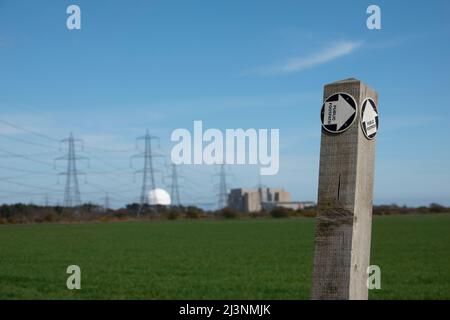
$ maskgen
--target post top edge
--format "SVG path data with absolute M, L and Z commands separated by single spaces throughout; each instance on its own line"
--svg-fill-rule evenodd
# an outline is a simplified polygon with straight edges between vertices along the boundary
M 356 78 L 351 77 L 346 79 L 340 80 L 330 83 L 325 84 L 324 87 L 331 86 L 336 86 L 344 84 L 359 84 L 359 85 L 367 87 L 373 90 L 375 90 L 372 88 L 366 83 Z
M 351 77 L 346 79 L 340 80 L 339 80 L 329 83 L 325 84 L 326 86 L 329 85 L 339 84 L 355 82 L 361 82 L 360 80 L 353 77 Z

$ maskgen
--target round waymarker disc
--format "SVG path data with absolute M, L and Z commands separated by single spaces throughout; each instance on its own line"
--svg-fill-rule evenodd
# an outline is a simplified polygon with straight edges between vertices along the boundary
M 350 95 L 346 93 L 337 93 L 332 95 L 326 99 L 322 106 L 321 113 L 321 119 L 322 127 L 327 131 L 331 133 L 340 133 L 345 131 L 352 125 L 356 118 L 357 110 L 357 104 L 354 98 Z

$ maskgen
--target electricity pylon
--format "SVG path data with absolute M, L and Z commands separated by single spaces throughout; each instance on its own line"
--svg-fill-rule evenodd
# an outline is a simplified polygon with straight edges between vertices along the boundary
M 60 141 L 60 143 L 65 143 L 68 145 L 68 149 L 67 154 L 61 157 L 56 158 L 55 160 L 67 160 L 67 167 L 66 171 L 60 173 L 57 175 L 65 175 L 66 177 L 63 204 L 64 207 L 77 207 L 81 205 L 81 197 L 79 189 L 78 176 L 85 173 L 78 172 L 76 164 L 76 160 L 88 160 L 88 158 L 79 156 L 76 155 L 76 143 L 78 142 L 82 145 L 82 140 L 74 138 L 71 132 L 69 137 Z
M 224 208 L 228 206 L 228 190 L 227 177 L 228 175 L 225 169 L 225 164 L 221 164 L 220 168 L 220 172 L 215 176 L 219 176 L 219 182 L 218 187 L 219 191 L 217 195 L 218 197 L 218 208 L 219 210 Z
M 178 178 L 177 165 L 173 164 L 172 165 L 171 184 L 171 188 L 170 186 L 171 192 L 171 197 L 172 205 L 181 206 L 179 189 Z
M 105 195 L 104 199 L 103 197 L 104 203 L 103 207 L 105 212 L 109 210 L 110 208 L 110 198 L 108 192 L 106 192 Z
M 144 151 L 141 153 L 132 156 L 131 159 L 136 158 L 144 158 L 144 165 L 143 169 L 135 171 L 135 173 L 142 173 L 142 183 L 140 200 L 140 204 L 138 212 L 138 217 L 141 214 L 144 204 L 148 204 L 148 191 L 156 188 L 155 177 L 155 172 L 157 171 L 154 167 L 154 161 L 153 161 L 155 157 L 163 157 L 163 154 L 157 154 L 152 151 L 152 140 L 159 140 L 159 138 L 155 136 L 150 135 L 147 129 L 146 135 L 136 138 L 136 147 L 139 140 L 144 140 Z
M 264 197 L 263 190 L 265 186 L 262 183 L 261 176 L 258 172 L 258 184 L 257 186 L 259 198 L 259 202 L 260 210 L 264 209 L 263 208 Z

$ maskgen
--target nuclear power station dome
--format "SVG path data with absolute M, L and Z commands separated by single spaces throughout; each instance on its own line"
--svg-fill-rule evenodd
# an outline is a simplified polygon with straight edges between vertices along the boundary
M 170 205 L 171 203 L 171 199 L 169 193 L 163 189 L 157 188 L 156 189 L 150 190 L 148 196 L 148 201 L 149 205 Z

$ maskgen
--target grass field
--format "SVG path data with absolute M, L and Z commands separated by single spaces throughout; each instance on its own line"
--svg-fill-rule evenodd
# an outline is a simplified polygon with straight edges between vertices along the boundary
M 308 299 L 311 284 L 314 232 L 314 219 L 297 219 L 264 220 L 132 222 L 58 225 L 54 224 L 28 225 L 0 225 L 0 299 L 231 299 Z M 405 216 L 375 217 L 373 229 L 371 264 L 380 265 L 382 273 L 382 290 L 370 291 L 370 299 L 450 299 L 450 215 L 431 216 Z M 66 287 L 66 267 L 72 264 L 80 265 L 82 272 L 82 291 L 69 291 Z

